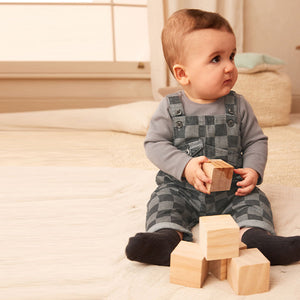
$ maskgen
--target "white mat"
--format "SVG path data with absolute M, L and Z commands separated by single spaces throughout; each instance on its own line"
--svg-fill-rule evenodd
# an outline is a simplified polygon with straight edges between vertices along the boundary
M 243 297 L 236 296 L 226 281 L 219 281 L 210 275 L 202 289 L 195 289 L 169 284 L 169 267 L 150 266 L 129 261 L 125 258 L 124 249 L 130 236 L 144 229 L 146 203 L 155 186 L 154 179 L 155 171 L 94 167 L 0 167 L 1 192 L 0 197 L 1 222 L 0 227 L 1 244 L 0 267 L 0 299 L 11 300 L 86 299 L 135 300 L 156 299 L 253 299 L 296 299 L 300 295 L 299 280 L 300 264 L 271 267 L 271 290 L 267 293 Z M 285 189 L 273 186 L 264 186 L 272 202 L 277 232 L 284 235 L 300 234 L 298 188 Z

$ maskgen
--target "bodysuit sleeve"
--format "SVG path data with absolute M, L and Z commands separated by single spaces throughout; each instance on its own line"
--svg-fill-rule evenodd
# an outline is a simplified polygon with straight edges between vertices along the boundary
M 258 183 L 259 185 L 262 181 L 267 160 L 268 150 L 268 138 L 264 134 L 250 105 L 241 95 L 239 103 L 241 127 L 241 140 L 243 155 L 243 168 L 251 168 L 257 171 L 260 176 Z
M 172 120 L 169 114 L 168 109 L 169 104 L 167 98 L 164 98 L 160 103 L 158 108 L 154 114 L 151 120 L 144 144 L 146 154 L 150 161 L 155 165 L 161 170 L 173 176 L 178 180 L 182 180 L 182 174 L 187 163 L 192 157 L 181 151 L 176 148 L 173 144 L 173 129 Z

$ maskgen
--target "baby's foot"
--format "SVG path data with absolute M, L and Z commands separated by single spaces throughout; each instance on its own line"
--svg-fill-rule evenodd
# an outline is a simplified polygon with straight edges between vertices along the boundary
M 296 262 L 300 260 L 300 236 L 284 237 L 272 235 L 268 234 L 268 232 L 262 229 L 258 228 L 251 228 L 244 233 L 242 237 L 242 241 L 246 244 L 248 248 L 258 248 L 265 256 L 270 261 L 271 265 L 287 265 Z
M 125 251 L 127 258 L 131 260 L 149 264 L 168 266 L 170 265 L 170 254 L 181 240 L 178 233 L 172 229 L 163 229 L 156 232 L 151 233 L 147 232 L 143 233 L 138 233 L 133 237 L 131 237 Z

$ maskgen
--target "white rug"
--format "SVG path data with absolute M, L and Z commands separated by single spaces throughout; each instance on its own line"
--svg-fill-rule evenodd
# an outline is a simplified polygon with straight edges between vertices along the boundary
M 0 167 L 1 192 L 0 197 L 1 222 L 0 227 L 1 244 L 0 267 L 0 299 L 11 300 L 38 300 L 83 299 L 87 300 L 98 299 L 125 300 L 156 299 L 243 299 L 247 297 L 237 297 L 226 281 L 219 281 L 212 276 L 208 277 L 202 289 L 187 288 L 169 283 L 169 267 L 150 266 L 129 261 L 125 258 L 124 251 L 129 237 L 139 231 L 144 231 L 146 203 L 155 186 L 155 171 L 122 168 L 82 167 Z M 300 234 L 298 188 L 284 188 L 265 185 L 265 189 L 272 202 L 277 232 L 284 235 Z M 296 299 L 300 294 L 299 281 L 300 263 L 287 266 L 271 267 L 271 284 L 269 293 L 248 296 L 247 299 Z

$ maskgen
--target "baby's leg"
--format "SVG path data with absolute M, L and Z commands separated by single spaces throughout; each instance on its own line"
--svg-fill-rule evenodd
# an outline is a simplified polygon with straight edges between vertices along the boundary
M 241 232 L 241 241 L 245 243 L 248 248 L 258 248 L 264 255 L 270 261 L 271 265 L 286 265 L 300 260 L 300 236 L 284 237 L 276 236 L 274 230 L 272 213 L 270 203 L 264 193 L 256 187 L 251 193 L 243 197 L 234 197 L 230 205 L 224 213 L 230 213 L 235 219 L 238 224 L 242 227 Z
M 131 237 L 125 251 L 128 259 L 144 263 L 169 266 L 170 264 L 170 254 L 178 244 L 183 237 L 183 232 L 185 235 L 185 240 L 192 239 L 192 234 L 188 228 L 192 228 L 192 224 L 196 224 L 198 220 L 198 213 L 193 205 L 190 204 L 190 198 L 194 198 L 191 194 L 187 192 L 182 184 L 169 180 L 165 180 L 168 182 L 160 184 L 151 196 L 147 206 L 146 229 L 147 232 L 142 233 L 138 233 L 133 237 Z
M 178 244 L 182 238 L 182 234 L 172 229 L 162 229 L 152 233 L 148 232 L 142 233 L 138 233 L 133 237 L 131 237 L 125 251 L 128 259 L 139 262 L 157 265 L 170 266 L 170 257 L 171 253 Z
M 300 236 L 284 237 L 272 235 L 262 228 L 242 228 L 241 231 L 242 236 L 241 239 L 247 246 L 249 248 L 258 248 L 270 262 L 272 266 L 273 265 L 285 265 L 290 264 L 296 262 L 300 260 Z

